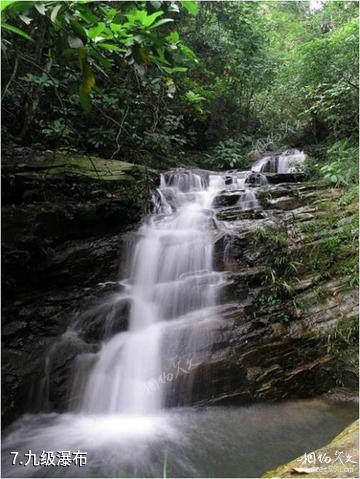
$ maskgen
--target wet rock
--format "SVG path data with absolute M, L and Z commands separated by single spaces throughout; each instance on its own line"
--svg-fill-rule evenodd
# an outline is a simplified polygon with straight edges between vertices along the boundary
M 88 308 L 79 318 L 77 323 L 78 325 L 79 335 L 88 342 L 95 341 L 100 341 L 104 338 L 108 338 L 117 333 L 127 330 L 128 326 L 129 313 L 131 304 L 128 298 L 121 299 L 114 302 L 113 297 L 109 296 L 108 299 L 103 300 L 92 308 Z
M 274 173 L 264 172 L 264 175 L 269 183 L 272 184 L 300 182 L 304 180 L 305 179 L 305 175 L 301 173 Z
M 189 192 L 191 188 L 200 186 L 192 182 L 197 181 L 192 174 L 188 173 L 190 171 L 183 168 L 178 168 L 172 171 L 164 173 L 164 180 L 168 186 L 178 186 L 179 190 L 185 192 Z M 206 187 L 209 183 L 209 172 L 202 170 L 197 170 L 195 169 L 191 171 L 196 174 L 200 177 L 201 186 Z
M 291 210 L 296 208 L 300 206 L 299 204 L 301 201 L 299 198 L 287 196 L 283 196 L 285 197 L 280 197 L 275 199 L 271 199 L 269 202 L 270 207 L 273 208 L 285 210 Z
M 221 230 L 215 239 L 214 262 L 217 270 L 226 271 L 222 294 L 224 305 L 191 323 L 180 326 L 178 348 L 167 348 L 164 340 L 165 370 L 174 377 L 168 385 L 168 406 L 195 404 L 225 404 L 307 397 L 321 394 L 334 387 L 339 379 L 350 388 L 356 387 L 356 375 L 353 359 L 356 352 L 349 346 L 349 356 L 337 357 L 328 351 L 329 336 L 343 317 L 356 318 L 357 300 L 353 291 L 345 288 L 346 280 L 331 280 L 305 271 L 310 256 L 307 248 L 316 246 L 324 241 L 320 236 L 307 243 L 299 231 L 302 223 L 319 221 L 318 193 L 309 187 L 296 184 L 303 176 L 266 174 L 270 184 L 266 189 L 266 211 L 259 208 L 243 210 L 237 204 L 240 192 L 221 194 L 216 199 L 216 221 L 222 222 Z M 6 199 L 4 212 L 7 223 L 3 248 L 8 295 L 3 310 L 4 425 L 28 408 L 29 391 L 36 391 L 45 371 L 45 357 L 49 358 L 47 373 L 49 408 L 65 409 L 75 360 L 85 353 L 91 355 L 96 352 L 102 337 L 126 330 L 130 303 L 116 282 L 121 238 L 140 218 L 146 190 L 142 172 L 126 166 L 96 164 L 90 173 L 88 161 L 74 172 L 58 163 L 52 163 L 45 183 L 38 169 L 41 162 L 14 174 L 5 168 Z M 290 293 L 276 296 L 265 275 L 266 270 L 274 269 L 275 260 L 288 253 L 305 258 L 305 265 L 289 279 Z M 265 239 L 254 241 L 254 229 L 272 226 L 271 237 L 286 230 L 286 244 L 281 250 Z M 81 325 L 81 334 L 75 337 L 67 334 L 74 321 Z M 328 296 L 319 298 L 319 286 L 330 291 Z M 181 188 L 189 188 L 189 177 L 184 175 Z M 108 299 L 115 294 L 122 298 L 116 305 Z M 195 355 L 192 349 L 192 340 L 200 346 Z M 33 193 L 37 190 L 46 192 L 44 197 Z M 115 169 L 113 174 L 106 173 L 108 166 Z M 204 172 L 202 181 L 208 182 L 208 173 Z M 144 188 L 143 196 L 138 196 L 138 188 Z M 171 173 L 166 180 L 172 183 Z
M 222 193 L 214 198 L 213 202 L 213 206 L 216 208 L 236 205 L 241 197 L 242 193 L 240 192 L 222 192 Z
M 218 313 L 225 321 L 220 338 L 229 338 L 225 343 L 218 341 L 214 351 L 210 349 L 201 357 L 195 356 L 199 361 L 199 366 L 190 377 L 172 385 L 174 398 L 181 396 L 180 404 L 188 404 L 187 392 L 193 388 L 192 403 L 200 405 L 249 403 L 255 401 L 279 400 L 311 397 L 331 390 L 340 382 L 348 389 L 357 391 L 358 367 L 356 344 L 350 344 L 339 354 L 329 350 L 329 338 L 340 326 L 343 318 L 356 322 L 358 307 L 357 291 L 349 286 L 345 277 L 332 279 L 320 274 L 309 271 L 309 254 L 303 239 L 297 231 L 298 225 L 310 220 L 318 224 L 323 214 L 316 205 L 317 197 L 306 185 L 303 199 L 295 184 L 270 185 L 281 208 L 275 207 L 259 213 L 262 218 L 249 221 L 242 216 L 244 212 L 236 208 L 226 208 L 216 213 L 218 218 L 229 220 L 228 231 L 217 237 L 214 258 L 217 269 L 228 271 L 226 284 L 223 289 L 222 300 L 231 303 Z M 265 277 L 266 269 L 274 268 L 274 260 L 280 256 L 286 257 L 286 251 L 304 264 L 289 280 L 289 293 L 281 297 L 275 295 Z M 271 241 L 278 234 L 284 234 L 284 227 L 287 233 L 285 250 L 279 251 Z M 272 226 L 261 240 L 261 234 L 255 242 L 253 232 L 256 224 L 261 228 Z M 169 399 L 169 405 L 176 405 Z
M 252 172 L 246 179 L 245 182 L 247 184 L 250 186 L 260 186 L 265 185 L 268 183 L 267 179 L 265 175 L 261 173 Z
M 314 452 L 314 458 L 325 457 L 330 458 L 330 462 L 324 462 L 317 459 L 314 464 L 304 463 L 304 455 L 274 470 L 266 472 L 262 477 L 269 478 L 295 477 L 295 478 L 307 476 L 317 478 L 327 477 L 332 478 L 358 477 L 359 473 L 359 468 L 358 464 L 359 456 L 358 440 L 359 430 L 359 421 L 355 421 L 339 434 L 328 444 Z M 350 461 L 346 461 L 350 456 Z
M 149 169 L 127 163 L 77 155 L 73 156 L 52 153 L 44 154 L 33 151 L 12 155 L 7 151 L 3 158 L 2 180 L 3 192 L 2 217 L 4 226 L 2 240 L 3 303 L 2 308 L 3 330 L 2 364 L 3 368 L 2 409 L 4 426 L 32 406 L 39 391 L 39 385 L 44 375 L 45 358 L 74 321 L 109 293 L 98 284 L 117 280 L 123 233 L 134 228 L 144 212 L 149 192 L 155 176 Z M 63 409 L 74 358 L 83 351 L 92 351 L 104 328 L 103 322 L 96 327 L 84 329 L 84 337 L 68 342 L 55 358 L 50 387 L 50 399 L 54 408 Z M 126 309 L 117 314 L 112 326 L 112 332 L 121 331 L 126 327 Z
M 62 411 L 66 410 L 68 403 L 68 397 L 71 387 L 73 376 L 73 367 L 75 358 L 84 353 L 93 353 L 98 350 L 98 346 L 94 344 L 88 344 L 72 333 L 66 333 L 52 346 L 48 356 L 48 366 L 44 369 L 48 376 L 49 386 L 49 394 L 48 398 L 44 397 L 43 401 L 48 400 L 53 410 Z
M 216 213 L 216 218 L 221 221 L 239 221 L 247 219 L 255 220 L 257 219 L 261 219 L 266 217 L 264 212 L 259 209 L 253 209 L 245 210 L 240 207 L 230 207 L 232 208 L 223 209 Z

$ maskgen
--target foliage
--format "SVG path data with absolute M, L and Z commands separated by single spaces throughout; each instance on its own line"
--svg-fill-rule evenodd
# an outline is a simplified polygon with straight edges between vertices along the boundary
M 275 227 L 269 226 L 267 227 L 258 227 L 253 230 L 252 235 L 255 244 L 263 244 L 270 249 L 274 258 L 270 266 L 267 267 L 264 272 L 263 284 L 269 286 L 269 290 L 262 300 L 266 302 L 266 298 L 278 301 L 282 299 L 292 297 L 294 293 L 292 283 L 303 263 L 293 258 L 289 249 L 289 242 L 285 232 L 283 232 Z M 282 320 L 287 321 L 288 316 L 287 313 Z M 273 304 L 271 301 L 266 304 Z
M 311 11 L 307 2 L 275 2 L 113 1 L 12 1 L 1 2 L 2 23 L 4 136 L 25 145 L 46 149 L 57 148 L 146 163 L 151 160 L 153 166 L 180 163 L 193 156 L 201 166 L 214 169 L 247 168 L 249 153 L 261 145 L 266 147 L 312 145 L 313 151 L 309 165 L 309 174 L 322 176 L 337 187 L 353 184 L 356 180 L 358 113 L 358 2 L 326 2 L 319 10 Z
M 339 206 L 347 206 L 351 204 L 359 195 L 359 189 L 358 185 L 354 185 L 345 191 L 343 195 L 340 198 L 338 202 Z
M 269 244 L 277 248 L 288 248 L 288 239 L 285 233 L 272 226 L 268 226 L 266 227 L 258 227 L 253 230 L 252 234 L 255 242 L 264 242 Z
M 344 139 L 336 142 L 327 150 L 327 155 L 330 162 L 320 167 L 320 171 L 323 175 L 325 179 L 336 187 L 347 186 L 358 181 L 358 149 L 354 146 L 350 144 L 348 139 Z
M 7 90 L 3 94 L 12 124 L 19 125 L 18 130 L 11 127 L 12 134 L 26 141 L 30 129 L 33 138 L 51 148 L 56 137 L 60 135 L 69 149 L 75 148 L 79 151 L 98 151 L 109 157 L 111 151 L 117 155 L 123 147 L 137 150 L 142 147 L 156 148 L 160 145 L 163 152 L 167 145 L 176 146 L 187 143 L 186 138 L 179 138 L 180 118 L 171 124 L 168 105 L 174 99 L 178 80 L 197 60 L 191 49 L 182 42 L 179 34 L 174 28 L 176 17 L 187 12 L 195 16 L 197 8 L 194 2 L 181 2 L 181 9 L 177 2 L 33 2 L 14 2 L 7 2 L 2 11 L 4 33 L 2 44 L 5 58 L 14 65 Z M 192 108 L 196 109 L 202 99 L 185 92 Z M 12 121 L 18 117 L 18 112 L 23 112 L 18 122 Z M 163 111 L 165 123 L 160 126 Z M 85 118 L 77 102 L 87 114 Z M 21 23 L 24 35 L 18 32 Z M 104 121 L 98 125 L 99 114 Z
M 328 352 L 332 353 L 344 347 L 348 347 L 352 345 L 356 345 L 358 340 L 359 330 L 359 323 L 357 317 L 353 317 L 347 318 L 346 317 L 341 319 L 337 325 L 333 329 L 328 336 Z
M 244 144 L 249 143 L 249 136 L 244 136 L 239 140 L 229 139 L 224 141 L 220 141 L 218 145 L 210 152 L 212 153 L 206 155 L 208 164 L 210 168 L 230 169 L 234 168 L 241 169 L 246 167 L 248 163 L 248 159 L 244 156 Z
M 37 36 L 42 24 L 46 25 L 42 38 L 48 50 L 47 55 L 55 60 L 66 59 L 68 63 L 73 59 L 79 63 L 81 78 L 79 88 L 79 95 L 81 104 L 85 110 L 89 110 L 91 106 L 90 92 L 94 89 L 96 82 L 95 71 L 106 75 L 106 71 L 115 67 L 117 63 L 123 63 L 134 70 L 141 78 L 152 65 L 156 66 L 161 72 L 170 75 L 188 70 L 185 66 L 179 66 L 177 60 L 183 56 L 185 60 L 189 60 L 188 50 L 183 46 L 176 31 L 159 33 L 159 27 L 174 21 L 161 10 L 149 12 L 144 3 L 127 4 L 124 8 L 113 8 L 110 2 L 52 2 L 46 1 L 42 3 L 31 1 L 29 2 L 12 2 L 7 4 L 2 11 L 6 21 L 21 19 L 29 29 L 29 35 L 23 31 L 14 32 L 33 40 Z M 3 27 L 9 31 L 10 24 L 3 22 Z

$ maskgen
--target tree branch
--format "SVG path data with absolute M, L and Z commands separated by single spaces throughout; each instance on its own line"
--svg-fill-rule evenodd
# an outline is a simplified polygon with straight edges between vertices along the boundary
M 4 98 L 10 85 L 14 79 L 16 75 L 18 67 L 18 55 L 16 51 L 14 66 L 13 70 L 8 82 L 7 83 L 4 88 L 1 97 L 1 101 Z
M 124 114 L 120 124 L 118 132 L 116 136 L 116 143 L 117 147 L 116 149 L 113 153 L 111 157 L 111 161 L 113 159 L 116 154 L 118 154 L 121 148 L 119 142 L 120 136 L 123 129 L 123 126 L 129 111 L 129 106 L 127 106 Z

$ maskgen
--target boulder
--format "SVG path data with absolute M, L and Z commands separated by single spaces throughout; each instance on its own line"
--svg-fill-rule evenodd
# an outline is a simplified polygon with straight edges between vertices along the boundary
M 305 451 L 309 454 L 314 453 L 315 461 L 309 455 L 310 461 L 305 459 L 305 454 L 287 464 L 280 466 L 276 469 L 265 473 L 262 477 L 267 478 L 285 478 L 289 477 L 294 478 L 304 477 L 321 478 L 325 477 L 330 478 L 353 478 L 359 476 L 359 448 L 358 444 L 359 428 L 359 421 L 355 421 L 339 434 L 327 445 L 315 451 Z M 320 458 L 330 458 L 325 461 Z

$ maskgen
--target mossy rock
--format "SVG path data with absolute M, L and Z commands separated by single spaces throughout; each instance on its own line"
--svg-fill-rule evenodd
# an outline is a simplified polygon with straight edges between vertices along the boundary
M 321 463 L 316 459 L 316 464 L 302 464 L 304 455 L 284 465 L 280 466 L 276 469 L 265 473 L 262 477 L 267 478 L 280 478 L 285 477 L 296 478 L 301 477 L 322 478 L 359 477 L 358 467 L 359 455 L 358 443 L 359 427 L 359 421 L 355 421 L 337 436 L 327 445 L 315 451 L 315 457 L 318 458 L 322 454 L 331 458 L 331 463 Z M 341 455 L 342 461 L 338 460 L 334 462 L 340 452 L 344 453 Z M 346 463 L 346 456 L 351 455 L 351 462 Z
M 74 155 L 57 154 L 42 160 L 27 161 L 26 164 L 18 163 L 16 166 L 16 171 L 30 177 L 42 179 L 67 176 L 72 175 L 84 177 L 95 180 L 108 181 L 132 181 L 138 176 L 145 172 L 144 167 L 125 162 L 114 160 L 106 160 L 91 156 L 79 155 Z

